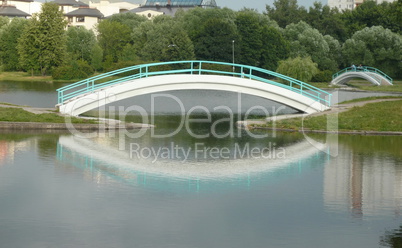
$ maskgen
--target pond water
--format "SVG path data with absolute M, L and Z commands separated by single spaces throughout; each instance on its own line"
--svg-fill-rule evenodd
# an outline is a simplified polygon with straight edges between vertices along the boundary
M 156 110 L 148 116 L 156 125 L 156 129 L 114 132 L 69 133 L 5 132 L 0 133 L 0 247 L 286 247 L 400 247 L 402 237 L 402 136 L 321 135 L 240 130 L 236 128 L 232 120 L 242 119 L 248 112 L 257 118 L 264 112 L 254 106 L 262 106 L 270 111 L 294 112 L 275 103 L 253 97 L 221 92 L 200 91 L 196 92 L 171 92 L 151 102 L 149 95 L 116 104 L 127 107 L 134 103 L 146 110 Z M 174 97 L 179 98 L 188 115 L 183 116 Z M 50 101 L 54 92 L 38 92 Z M 6 102 L 3 97 L 5 93 L 0 93 L 0 102 Z M 123 117 L 136 120 L 135 115 Z M 105 110 L 117 109 L 114 105 Z M 15 103 L 33 105 L 16 101 L 14 96 Z

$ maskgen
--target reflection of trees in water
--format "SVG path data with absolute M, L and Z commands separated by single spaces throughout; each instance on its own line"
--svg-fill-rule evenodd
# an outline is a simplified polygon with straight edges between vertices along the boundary
M 402 248 L 402 226 L 400 226 L 399 229 L 395 229 L 392 231 L 387 231 L 384 236 L 383 235 L 380 239 L 380 245 L 385 247 L 398 248 Z

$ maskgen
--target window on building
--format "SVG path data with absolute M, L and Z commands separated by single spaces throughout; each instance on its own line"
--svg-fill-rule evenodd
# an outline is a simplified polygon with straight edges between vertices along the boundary
M 76 22 L 85 22 L 85 17 L 76 17 Z
M 68 22 L 71 23 L 73 22 L 73 17 L 68 17 Z

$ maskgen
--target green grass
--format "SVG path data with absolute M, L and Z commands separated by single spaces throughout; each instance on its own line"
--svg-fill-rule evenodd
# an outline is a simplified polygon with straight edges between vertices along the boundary
M 401 98 L 402 100 L 402 96 L 381 96 L 377 97 L 368 97 L 355 99 L 347 101 L 345 101 L 338 104 L 343 104 L 359 102 L 366 101 L 381 99 L 396 99 Z
M 338 117 L 332 114 L 313 117 L 308 117 L 303 120 L 302 118 L 297 118 L 278 121 L 273 125 L 273 122 L 263 126 L 257 126 L 259 127 L 278 128 L 298 130 L 304 129 L 319 130 L 327 131 L 327 120 L 332 118 L 338 118 L 338 131 L 402 131 L 402 100 L 399 101 L 381 102 L 367 104 L 361 107 L 355 107 L 348 111 L 339 113 Z M 330 130 L 336 130 L 336 128 L 330 128 Z
M 362 81 L 352 80 L 354 81 L 350 81 L 347 85 L 361 90 L 371 91 L 390 92 L 402 92 L 402 81 L 395 81 L 394 80 L 393 85 L 390 85 L 376 86 L 371 83 L 367 81 Z
M 80 80 L 55 80 L 50 76 L 44 76 L 36 75 L 32 76 L 30 73 L 26 72 L 0 72 L 0 81 L 17 82 L 65 82 L 67 83 L 79 81 Z
M 45 123 L 43 122 L 52 123 L 66 123 L 65 117 L 55 114 L 51 113 L 37 114 L 31 113 L 22 109 L 18 108 L 14 108 L 0 107 L 0 121 L 13 122 L 38 122 Z M 98 123 L 94 120 L 91 120 L 72 117 L 70 122 L 77 124 L 81 123 L 84 124 L 94 124 Z

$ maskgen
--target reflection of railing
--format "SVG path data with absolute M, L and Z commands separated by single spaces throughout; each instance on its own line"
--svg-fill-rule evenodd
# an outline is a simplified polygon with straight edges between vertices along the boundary
M 364 72 L 373 73 L 379 75 L 383 77 L 391 83 L 389 84 L 393 84 L 393 79 L 386 74 L 380 70 L 376 68 L 364 66 L 361 67 L 359 66 L 355 67 L 348 67 L 332 75 L 332 79 L 334 79 L 339 76 L 345 73 L 352 72 Z
M 70 99 L 84 94 L 91 93 L 102 88 L 125 82 L 131 80 L 160 75 L 178 74 L 217 75 L 225 75 L 242 77 L 281 87 L 303 95 L 328 106 L 331 104 L 331 94 L 318 88 L 303 82 L 281 74 L 256 67 L 238 64 L 208 61 L 174 61 L 167 62 L 147 64 L 128 67 L 117 70 L 92 77 L 61 88 L 57 90 L 58 94 L 58 104 L 62 104 L 66 101 Z M 280 83 L 267 79 L 274 77 L 278 78 L 286 83 Z
M 110 156 L 106 156 L 102 149 L 92 145 L 95 143 L 90 142 L 92 148 L 88 149 L 83 148 L 87 143 L 82 144 L 71 138 L 64 137 L 59 140 L 57 147 L 57 159 L 64 164 L 68 164 L 88 172 L 99 181 L 99 175 L 111 178 L 118 181 L 123 181 L 127 183 L 160 190 L 169 190 L 191 192 L 221 190 L 237 188 L 248 188 L 254 185 L 272 182 L 280 178 L 284 175 L 295 174 L 300 174 L 307 167 L 325 163 L 328 158 L 324 153 L 319 152 L 313 147 L 307 150 L 302 148 L 305 144 L 298 146 L 299 153 L 303 153 L 303 157 L 287 158 L 278 163 L 268 160 L 260 159 L 258 164 L 263 164 L 258 166 L 255 159 L 238 159 L 241 165 L 233 163 L 225 164 L 224 160 L 221 164 L 217 163 L 215 168 L 219 171 L 219 166 L 225 167 L 232 166 L 230 170 L 225 170 L 229 175 L 219 172 L 219 177 L 212 177 L 202 172 L 198 175 L 195 173 L 190 174 L 182 173 L 182 162 L 177 162 L 178 169 L 173 166 L 168 166 L 172 173 L 158 172 L 150 169 L 151 164 L 141 165 L 136 166 L 136 163 L 142 163 L 143 161 L 128 160 L 115 155 L 107 161 Z M 166 162 L 160 168 L 166 168 Z M 256 167 L 259 167 L 258 171 L 252 170 Z

